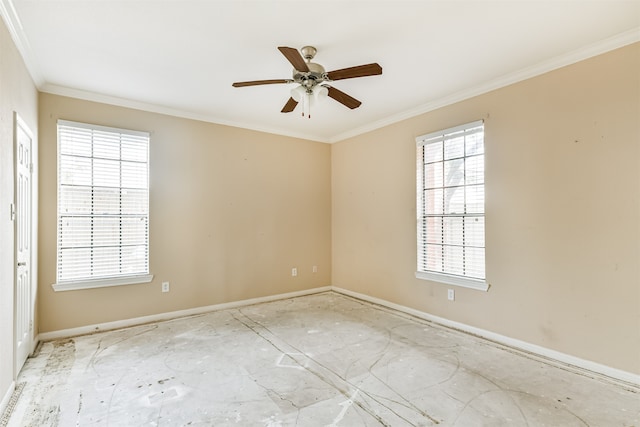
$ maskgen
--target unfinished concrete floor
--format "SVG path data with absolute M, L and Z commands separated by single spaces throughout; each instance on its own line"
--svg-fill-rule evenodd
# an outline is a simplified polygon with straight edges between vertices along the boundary
M 640 397 L 636 389 L 575 373 L 489 342 L 345 296 L 330 292 L 210 313 L 197 316 L 45 343 L 37 356 L 29 359 L 17 381 L 26 383 L 8 426 L 382 426 L 502 426 L 640 426 Z

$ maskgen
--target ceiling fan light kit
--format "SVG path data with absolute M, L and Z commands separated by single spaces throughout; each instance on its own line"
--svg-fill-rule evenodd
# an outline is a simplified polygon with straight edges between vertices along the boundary
M 303 107 L 302 116 L 310 117 L 310 107 L 323 100 L 328 96 L 328 88 L 321 85 L 316 85 L 311 89 L 307 89 L 304 85 L 300 85 L 291 90 L 291 99 L 294 100 L 296 104 L 302 102 Z M 291 112 L 289 111 L 284 111 L 284 107 L 282 112 Z M 295 108 L 294 104 L 293 108 Z
M 361 105 L 360 101 L 325 83 L 338 80 L 369 76 L 382 74 L 382 68 L 379 64 L 374 63 L 326 72 L 323 66 L 312 61 L 318 50 L 312 46 L 304 46 L 300 51 L 290 47 L 277 47 L 293 67 L 292 79 L 278 79 L 238 82 L 233 83 L 232 87 L 241 87 L 274 84 L 284 84 L 297 83 L 297 87 L 291 90 L 291 96 L 282 109 L 281 113 L 288 113 L 293 111 L 299 103 L 303 104 L 302 116 L 310 117 L 310 107 L 316 102 L 329 97 L 351 109 L 357 108 Z

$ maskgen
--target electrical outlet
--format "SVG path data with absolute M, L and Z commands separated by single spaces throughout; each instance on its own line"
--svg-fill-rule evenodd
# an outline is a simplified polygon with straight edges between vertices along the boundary
M 312 272 L 315 273 L 319 272 L 318 271 L 318 268 L 315 264 L 312 268 Z
M 449 301 L 454 301 L 455 299 L 455 293 L 454 289 L 448 289 L 447 293 L 447 297 Z
M 170 288 L 170 283 L 168 282 L 162 282 L 162 293 L 169 292 Z
M 295 267 L 293 267 L 291 271 L 291 275 L 294 277 L 296 277 L 298 274 L 297 268 Z

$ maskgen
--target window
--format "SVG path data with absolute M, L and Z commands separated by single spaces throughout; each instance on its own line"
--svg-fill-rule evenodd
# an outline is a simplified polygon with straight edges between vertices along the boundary
M 58 149 L 57 282 L 54 286 L 55 291 L 148 282 L 153 278 L 149 274 L 149 202 L 148 169 L 149 133 L 103 127 L 59 120 L 58 125 Z
M 483 290 L 489 289 L 485 279 L 485 231 L 484 194 L 484 124 L 480 121 L 425 135 L 417 138 L 417 226 L 418 256 L 416 277 Z

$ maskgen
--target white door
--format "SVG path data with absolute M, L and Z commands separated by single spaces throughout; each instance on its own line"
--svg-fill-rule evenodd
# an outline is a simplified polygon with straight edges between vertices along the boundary
M 16 199 L 15 234 L 16 283 L 14 304 L 16 335 L 16 374 L 20 371 L 31 351 L 33 340 L 33 322 L 32 259 L 32 134 L 16 113 L 14 130 L 15 140 L 15 158 L 16 164 L 15 195 Z

